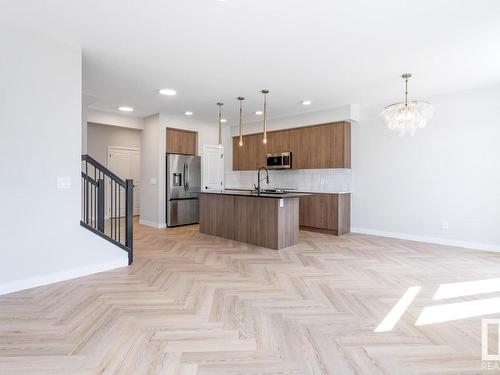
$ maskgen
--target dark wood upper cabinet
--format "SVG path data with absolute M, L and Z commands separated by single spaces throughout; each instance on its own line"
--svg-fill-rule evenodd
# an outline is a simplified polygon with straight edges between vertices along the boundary
M 233 169 L 234 171 L 243 170 L 242 167 L 243 152 L 242 147 L 244 146 L 239 146 L 239 137 L 234 137 L 233 140 L 233 156 L 232 160 L 233 164 Z
M 267 163 L 267 154 L 270 153 L 269 150 L 269 136 L 268 139 L 268 143 L 266 144 L 263 143 L 263 137 L 260 133 L 256 135 L 257 148 L 256 153 L 257 151 L 256 158 L 256 169 L 258 169 L 261 167 L 266 167 Z
M 243 145 L 239 147 L 239 137 L 233 137 L 233 170 L 237 171 L 244 170 L 256 170 L 262 167 L 266 166 L 266 159 L 268 144 L 264 144 L 262 134 L 251 134 L 243 137 Z
M 238 136 L 233 139 L 233 170 L 254 170 L 266 165 L 266 154 L 278 153 L 291 151 L 293 159 L 291 166 L 295 169 L 345 168 L 351 168 L 351 124 L 346 122 L 335 123 L 268 132 L 268 144 L 262 144 L 263 133 L 247 135 L 243 137 L 244 146 L 240 148 Z
M 330 139 L 332 142 L 332 149 L 337 151 L 331 154 L 332 159 L 330 164 L 336 166 L 333 168 L 351 168 L 351 125 L 345 122 L 340 126 L 336 126 L 332 128 L 333 133 Z
M 291 151 L 290 146 L 290 130 L 284 130 L 280 131 L 268 132 L 268 142 L 266 151 L 268 151 L 266 154 L 286 152 Z
M 246 158 L 245 162 L 245 170 L 254 170 L 260 168 L 258 165 L 260 146 L 258 135 L 251 135 L 245 140 L 248 158 Z
M 197 132 L 190 131 L 186 130 L 167 128 L 166 135 L 166 152 L 174 154 L 197 155 Z

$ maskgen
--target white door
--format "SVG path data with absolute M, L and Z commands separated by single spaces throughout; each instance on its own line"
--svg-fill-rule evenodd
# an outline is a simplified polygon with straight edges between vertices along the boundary
M 124 180 L 129 179 L 133 179 L 134 186 L 133 195 L 134 206 L 133 211 L 133 215 L 139 215 L 140 211 L 140 189 L 141 185 L 140 176 L 140 150 L 114 147 L 108 147 L 108 169 Z M 121 201 L 121 209 L 120 216 L 125 216 L 125 196 L 122 194 Z M 108 213 L 110 212 L 108 208 Z
M 220 190 L 224 189 L 224 167 L 223 150 L 216 146 L 204 146 L 203 150 L 202 165 L 203 172 L 202 173 L 203 178 L 202 185 L 202 190 Z

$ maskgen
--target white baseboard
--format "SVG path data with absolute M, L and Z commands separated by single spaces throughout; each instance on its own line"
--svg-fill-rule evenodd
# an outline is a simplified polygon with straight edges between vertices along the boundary
M 393 232 L 373 229 L 352 227 L 351 230 L 352 233 L 364 234 L 385 237 L 414 241 L 437 244 L 470 249 L 487 251 L 500 252 L 500 245 L 480 243 L 442 238 L 424 236 L 402 233 Z
M 26 279 L 13 281 L 8 283 L 0 284 L 0 295 L 7 294 L 23 290 L 37 287 L 54 283 L 68 280 L 101 272 L 112 270 L 114 269 L 128 266 L 128 260 L 126 256 L 124 256 L 119 259 L 109 262 L 68 270 Z
M 139 224 L 155 228 L 160 229 L 162 229 L 166 228 L 166 224 L 164 223 L 158 223 L 142 219 L 140 219 L 139 222 Z

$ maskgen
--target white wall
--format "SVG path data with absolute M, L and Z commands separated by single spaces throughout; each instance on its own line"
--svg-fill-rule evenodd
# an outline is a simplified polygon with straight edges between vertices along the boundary
M 91 109 L 88 109 L 86 113 L 87 122 L 109 125 L 114 126 L 130 128 L 141 130 L 144 128 L 144 119 L 132 116 L 122 115 L 110 112 L 99 111 Z
M 81 92 L 82 70 L 80 49 L 57 42 L 38 35 L 0 27 L 0 44 L 2 48 L 2 57 L 0 61 L 0 123 L 2 134 L 0 138 L 0 169 L 2 173 L 0 192 L 2 199 L 2 214 L 0 218 L 1 257 L 0 268 L 0 294 L 126 265 L 127 253 L 79 226 L 81 214 L 80 186 L 82 134 L 82 99 Z M 58 176 L 71 178 L 71 188 L 66 190 L 56 190 L 56 180 Z
M 160 206 L 159 183 L 161 156 L 160 150 L 162 142 L 160 124 L 160 116 L 157 114 L 144 119 L 144 129 L 141 133 L 141 181 L 140 222 L 145 225 L 156 227 L 161 227 L 160 216 Z
M 353 171 L 352 222 L 355 231 L 381 234 L 490 249 L 500 249 L 500 86 L 496 86 L 429 98 L 437 112 L 426 128 L 418 131 L 415 137 L 400 138 L 397 133 L 388 130 L 379 115 L 384 105 L 360 109 L 360 123 L 352 128 L 352 165 Z M 449 221 L 449 230 L 442 230 L 442 221 Z
M 92 123 L 88 123 L 87 128 L 87 151 L 89 155 L 105 166 L 108 166 L 108 147 L 118 147 L 140 149 L 141 143 L 141 131 L 132 128 L 104 125 Z
M 87 100 L 86 96 L 82 94 L 82 109 L 81 114 L 82 112 L 81 125 L 81 153 L 83 154 L 87 154 Z

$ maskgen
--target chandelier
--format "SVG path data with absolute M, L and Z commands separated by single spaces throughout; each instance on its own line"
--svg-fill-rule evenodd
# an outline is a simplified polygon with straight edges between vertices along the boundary
M 405 95 L 405 102 L 398 103 L 387 106 L 381 113 L 389 129 L 399 131 L 400 136 L 404 136 L 408 133 L 412 136 L 414 136 L 417 129 L 425 127 L 429 119 L 431 119 L 434 113 L 434 108 L 428 101 L 408 101 L 408 80 L 411 76 L 411 73 L 406 73 L 401 76 L 405 81 L 406 88 Z

